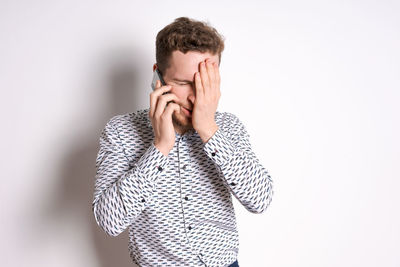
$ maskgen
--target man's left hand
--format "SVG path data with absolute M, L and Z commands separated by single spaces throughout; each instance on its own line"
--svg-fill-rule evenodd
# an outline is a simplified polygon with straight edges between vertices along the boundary
M 215 115 L 221 93 L 220 92 L 220 77 L 218 65 L 217 63 L 211 63 L 209 59 L 205 59 L 207 60 L 200 62 L 200 72 L 195 73 L 195 84 L 196 96 L 192 113 L 192 123 L 193 127 L 198 133 L 204 143 L 206 143 L 214 134 L 218 129 L 218 126 L 215 121 Z

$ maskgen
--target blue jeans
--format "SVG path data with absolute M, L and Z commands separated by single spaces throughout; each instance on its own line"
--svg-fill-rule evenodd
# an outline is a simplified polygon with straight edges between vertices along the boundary
M 228 266 L 231 267 L 239 267 L 238 262 L 238 260 L 237 260 L 230 265 Z

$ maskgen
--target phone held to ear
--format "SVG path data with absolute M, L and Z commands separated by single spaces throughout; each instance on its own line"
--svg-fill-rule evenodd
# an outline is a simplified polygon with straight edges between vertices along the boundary
M 162 85 L 166 85 L 165 81 L 163 79 L 161 74 L 157 68 L 153 73 L 153 77 L 151 85 L 152 89 L 155 90 L 156 84 L 157 81 L 160 80 Z
M 162 86 L 167 85 L 162 77 L 162 76 L 159 70 L 157 68 L 153 73 L 153 77 L 152 81 L 151 86 L 154 92 L 156 85 L 156 83 L 159 79 L 161 82 Z M 170 102 L 175 102 L 172 100 L 167 102 L 167 106 Z M 164 92 L 163 95 L 170 93 L 168 92 Z

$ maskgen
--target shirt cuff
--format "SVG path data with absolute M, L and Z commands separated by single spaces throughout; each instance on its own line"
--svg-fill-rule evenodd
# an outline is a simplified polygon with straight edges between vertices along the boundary
M 161 172 L 162 173 L 164 170 L 169 161 L 168 162 L 168 157 L 163 154 L 157 147 L 156 148 L 153 142 L 152 142 L 148 149 L 146 151 L 138 161 L 137 163 L 137 167 L 141 174 L 148 180 L 152 182 L 156 182 L 155 181 Z
M 205 152 L 217 165 L 222 166 L 228 162 L 229 162 L 235 150 L 235 149 L 231 141 L 226 135 L 219 127 L 218 129 L 210 139 L 205 143 L 204 144 L 204 148 L 203 148 Z

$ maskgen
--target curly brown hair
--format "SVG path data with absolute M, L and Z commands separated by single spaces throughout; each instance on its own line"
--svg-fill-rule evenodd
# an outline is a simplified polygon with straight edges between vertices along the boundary
M 158 33 L 156 37 L 156 59 L 159 70 L 163 73 L 169 66 L 169 59 L 172 54 L 172 52 L 177 50 L 186 53 L 189 51 L 197 51 L 203 53 L 208 52 L 214 55 L 218 54 L 220 64 L 222 51 L 224 50 L 224 37 L 216 31 L 217 30 L 209 25 L 210 24 L 185 17 L 180 17 L 175 19 L 172 23 L 166 26 L 160 31 Z

